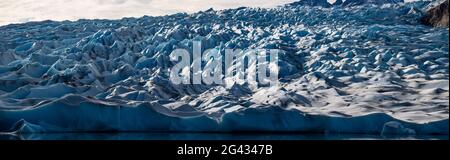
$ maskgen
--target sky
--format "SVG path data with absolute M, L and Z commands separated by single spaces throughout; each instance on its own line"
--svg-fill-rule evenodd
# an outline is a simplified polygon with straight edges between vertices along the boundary
M 14 23 L 20 23 L 32 21 L 53 20 L 59 21 L 66 20 L 89 19 L 119 19 L 125 17 L 141 17 L 145 15 L 156 16 L 184 12 L 191 13 L 212 8 L 217 10 L 221 9 L 241 7 L 241 6 L 256 7 L 272 7 L 296 1 L 297 0 L 0 0 L 0 25 L 4 25 Z M 336 0 L 327 0 L 332 3 Z

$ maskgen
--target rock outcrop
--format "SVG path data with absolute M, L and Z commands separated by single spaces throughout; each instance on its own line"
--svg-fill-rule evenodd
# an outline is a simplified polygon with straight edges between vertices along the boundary
M 426 15 L 421 19 L 421 21 L 423 24 L 432 26 L 437 27 L 449 27 L 449 4 L 448 0 L 441 3 L 441 4 L 434 7 L 433 7 L 427 11 Z
M 403 0 L 347 0 L 342 3 L 343 6 L 352 6 L 356 5 L 371 4 L 379 5 L 391 3 L 402 3 L 405 1 Z

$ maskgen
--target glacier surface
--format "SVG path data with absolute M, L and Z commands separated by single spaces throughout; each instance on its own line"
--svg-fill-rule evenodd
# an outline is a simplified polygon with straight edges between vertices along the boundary
M 418 22 L 429 2 L 397 3 L 380 5 L 362 4 L 348 6 L 316 4 L 305 2 L 270 8 L 239 8 L 216 11 L 212 9 L 192 14 L 182 13 L 158 17 L 126 18 L 119 20 L 108 20 L 48 21 L 9 25 L 0 27 L 0 132 L 17 133 L 76 132 L 157 132 L 285 132 L 391 134 L 448 134 L 449 100 L 449 47 L 449 28 L 434 28 L 422 25 Z M 170 68 L 175 65 L 168 56 L 176 48 L 191 49 L 193 41 L 201 41 L 203 49 L 280 49 L 280 85 L 271 87 L 253 87 L 246 83 L 228 85 L 174 85 L 168 78 Z

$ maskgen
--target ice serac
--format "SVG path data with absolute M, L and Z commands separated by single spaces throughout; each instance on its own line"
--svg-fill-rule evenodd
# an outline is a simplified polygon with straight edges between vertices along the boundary
M 331 7 L 331 4 L 326 0 L 300 0 L 296 2 L 294 2 L 288 5 L 295 6 L 299 6 L 297 5 L 304 6 L 316 6 L 327 7 Z
M 222 10 L 210 10 L 189 14 L 183 13 L 156 17 L 126 18 L 119 20 L 86 20 L 57 22 L 49 21 L 0 26 L 0 131 L 18 134 L 30 132 L 147 132 L 161 131 L 178 132 L 232 132 L 243 131 L 339 133 L 362 133 L 384 135 L 396 134 L 405 135 L 448 134 L 449 88 L 449 33 L 447 28 L 435 28 L 423 25 L 418 21 L 429 2 L 400 3 L 393 5 L 358 5 L 349 7 L 331 6 L 325 1 L 304 1 L 273 8 L 242 8 Z M 170 60 L 169 55 L 175 49 L 187 49 L 191 56 L 194 42 L 201 44 L 203 51 L 214 48 L 225 54 L 225 49 L 278 49 L 279 84 L 273 87 L 256 83 L 226 79 L 224 84 L 174 84 L 169 77 L 170 70 L 177 63 Z M 236 58 L 248 57 L 250 52 L 234 52 Z M 244 75 L 253 74 L 252 70 L 245 70 Z M 380 3 L 398 1 L 376 1 Z M 256 64 L 246 65 L 255 68 Z
M 341 0 L 337 0 L 331 5 L 342 5 L 343 1 Z
M 449 2 L 450 1 L 446 0 L 444 1 L 438 5 L 430 9 L 426 12 L 425 16 L 421 18 L 421 21 L 423 24 L 438 27 L 449 27 Z

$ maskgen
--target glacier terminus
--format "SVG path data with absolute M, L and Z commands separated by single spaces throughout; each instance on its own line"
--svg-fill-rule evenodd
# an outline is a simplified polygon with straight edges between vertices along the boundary
M 226 133 L 246 132 L 370 134 L 379 135 L 449 135 L 449 27 L 435 27 L 423 25 L 420 20 L 434 3 L 430 1 L 403 2 L 403 0 L 355 0 L 337 1 L 334 5 L 324 1 L 304 0 L 272 8 L 258 8 L 244 7 L 220 10 L 211 9 L 194 13 L 181 13 L 163 16 L 148 16 L 110 20 L 42 21 L 0 26 L 0 132 L 7 134 L 93 132 L 203 132 Z M 206 51 L 207 56 L 225 60 L 226 49 L 243 50 L 231 54 L 238 60 L 228 63 L 247 68 L 238 74 L 243 77 L 257 79 L 254 73 L 261 70 L 257 68 L 264 64 L 267 70 L 260 73 L 277 72 L 275 79 L 265 79 L 266 82 L 277 82 L 275 86 L 252 81 L 221 78 L 213 81 L 220 83 L 174 83 L 170 78 L 170 71 L 178 64 L 170 55 L 174 50 L 183 49 L 186 56 L 192 57 L 195 43 L 201 44 L 199 50 Z M 212 63 L 207 60 L 189 58 L 187 66 L 179 68 L 177 74 L 195 77 L 196 72 L 191 71 L 196 67 L 206 68 L 212 74 L 226 75 L 225 63 Z M 259 59 L 262 63 L 250 59 L 248 49 L 279 50 L 273 64 L 267 56 Z

